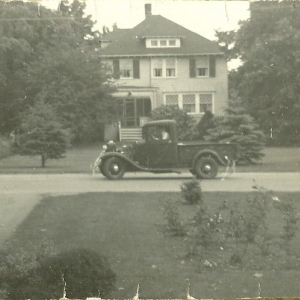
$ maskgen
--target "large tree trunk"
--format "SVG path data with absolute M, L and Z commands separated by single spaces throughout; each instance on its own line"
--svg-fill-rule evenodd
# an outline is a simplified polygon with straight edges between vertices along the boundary
M 41 158 L 42 160 L 41 159 L 42 167 L 43 168 L 45 168 L 46 160 L 46 154 L 42 154 Z

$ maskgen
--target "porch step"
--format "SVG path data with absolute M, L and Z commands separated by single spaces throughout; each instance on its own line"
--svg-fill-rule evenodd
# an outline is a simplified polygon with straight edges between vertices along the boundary
M 121 128 L 120 131 L 120 139 L 121 141 L 128 140 L 137 140 L 142 139 L 142 128 Z

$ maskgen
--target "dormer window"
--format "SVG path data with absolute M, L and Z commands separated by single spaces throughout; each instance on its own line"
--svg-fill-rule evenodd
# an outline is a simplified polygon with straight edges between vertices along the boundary
M 178 48 L 181 46 L 181 42 L 180 38 L 146 38 L 146 48 Z

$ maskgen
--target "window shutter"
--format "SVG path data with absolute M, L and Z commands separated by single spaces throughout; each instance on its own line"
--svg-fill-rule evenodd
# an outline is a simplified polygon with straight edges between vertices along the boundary
M 215 56 L 209 56 L 209 76 L 211 77 L 215 77 L 216 75 L 216 60 Z
M 196 62 L 194 58 L 190 58 L 189 62 L 190 76 L 191 78 L 195 78 L 196 76 Z
M 114 59 L 116 60 L 113 60 L 113 78 L 115 79 L 119 79 L 120 77 L 120 64 L 118 59 Z
M 140 70 L 139 61 L 138 59 L 134 59 L 133 62 L 133 78 L 138 79 L 140 78 Z

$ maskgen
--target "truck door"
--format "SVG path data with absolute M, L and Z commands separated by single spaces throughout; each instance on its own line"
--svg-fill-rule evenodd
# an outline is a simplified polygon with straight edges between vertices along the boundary
M 161 168 L 176 167 L 178 162 L 177 146 L 177 142 L 173 141 L 169 133 L 167 128 L 163 126 L 154 126 L 148 128 L 147 136 L 148 135 L 146 146 L 147 160 L 147 166 L 150 168 Z

